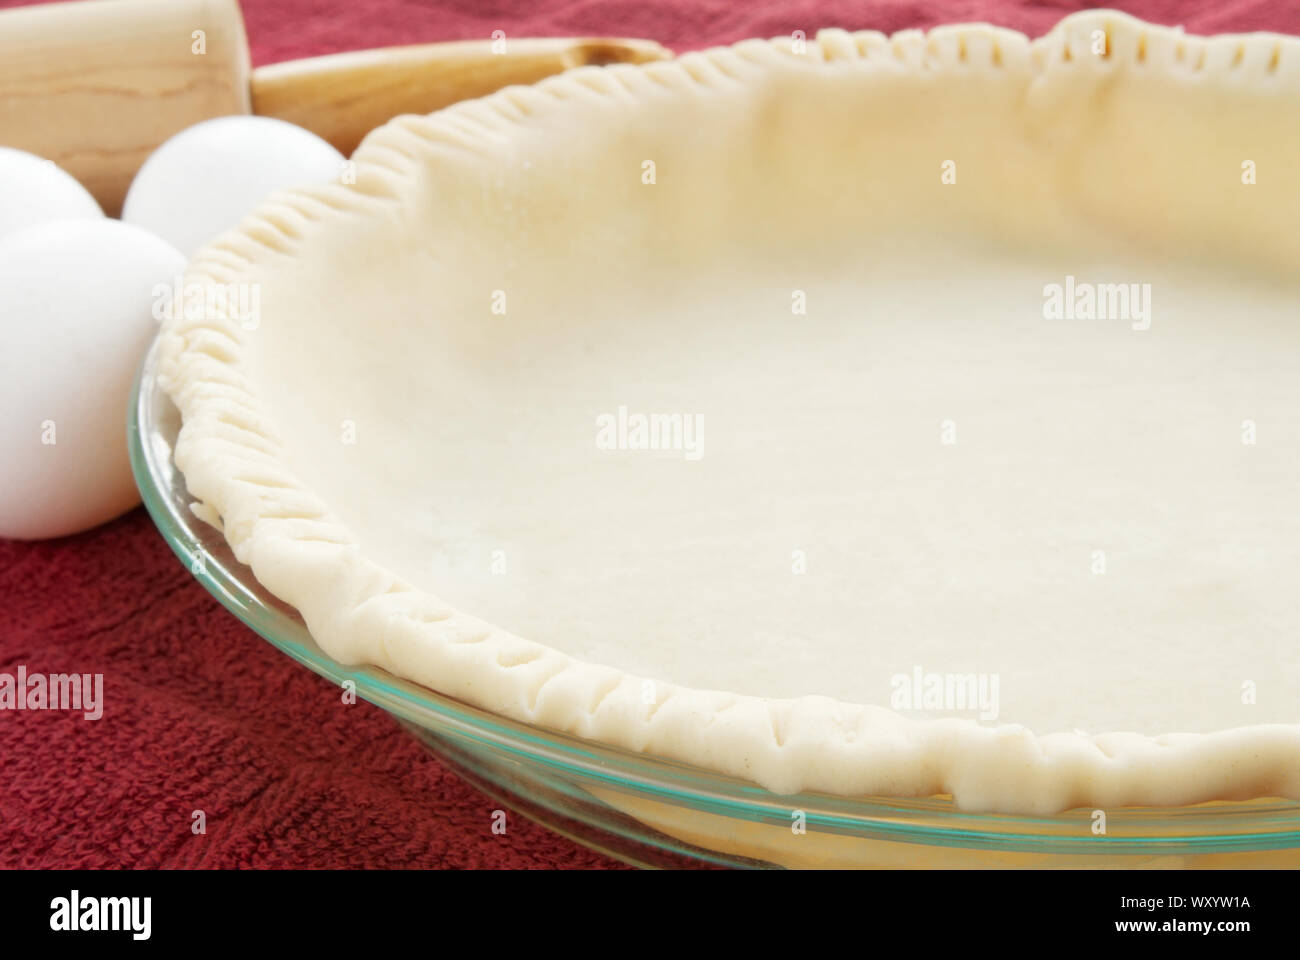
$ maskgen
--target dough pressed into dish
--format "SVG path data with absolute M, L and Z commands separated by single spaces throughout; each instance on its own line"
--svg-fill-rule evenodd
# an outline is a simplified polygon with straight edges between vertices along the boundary
M 356 182 L 279 194 L 191 263 L 187 283 L 228 292 L 225 307 L 165 322 L 163 382 L 185 418 L 175 455 L 192 494 L 264 585 L 299 610 L 323 650 L 344 663 L 367 663 L 510 717 L 747 778 L 777 792 L 951 796 L 964 808 L 1014 812 L 1300 794 L 1300 606 L 1292 589 L 1300 570 L 1300 188 L 1300 39 L 1265 34 L 1200 38 L 1105 11 L 1074 15 L 1038 41 L 985 25 L 751 41 L 655 64 L 585 69 L 377 129 L 356 152 Z

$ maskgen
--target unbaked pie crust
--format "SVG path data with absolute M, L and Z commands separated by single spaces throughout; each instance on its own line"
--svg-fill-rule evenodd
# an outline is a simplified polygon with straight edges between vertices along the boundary
M 165 322 L 161 378 L 185 421 L 174 455 L 194 499 L 266 587 L 299 610 L 322 649 L 343 663 L 365 663 L 516 719 L 746 778 L 777 792 L 952 796 L 962 808 L 1011 812 L 1300 795 L 1300 509 L 1300 229 L 1300 40 L 1274 35 L 1195 37 L 1108 11 L 1072 15 L 1041 40 L 982 25 L 885 35 L 824 30 L 813 39 L 756 40 L 642 66 L 587 68 L 375 130 L 356 152 L 356 182 L 282 193 L 195 258 L 187 282 L 258 290 L 257 318 L 229 310 Z M 954 678 L 996 684 L 996 710 L 928 697 Z

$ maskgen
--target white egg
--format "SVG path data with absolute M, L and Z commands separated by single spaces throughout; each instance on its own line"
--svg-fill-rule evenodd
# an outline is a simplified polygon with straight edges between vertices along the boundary
M 0 146 L 0 239 L 18 230 L 50 221 L 68 219 L 100 219 L 104 214 L 95 199 L 77 180 L 50 161 L 17 149 Z
M 188 257 L 219 234 L 235 226 L 269 194 L 277 190 L 338 180 L 344 175 L 345 158 L 330 144 L 305 129 L 271 117 L 233 116 L 204 121 L 181 132 L 162 144 L 147 160 L 131 184 L 121 218 L 156 232 Z
M 120 515 L 139 501 L 129 466 L 125 428 L 130 390 L 139 363 L 157 328 L 153 305 L 165 295 L 157 287 L 171 284 L 187 265 L 183 256 L 163 240 L 141 229 L 112 219 L 55 221 L 12 234 L 0 241 L 0 411 L 0 536 L 27 539 L 48 538 L 85 530 Z

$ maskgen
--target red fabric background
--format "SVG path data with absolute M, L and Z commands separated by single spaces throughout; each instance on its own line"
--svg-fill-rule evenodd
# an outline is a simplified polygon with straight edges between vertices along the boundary
M 105 674 L 105 717 L 93 723 L 59 711 L 0 713 L 0 867 L 606 867 L 618 865 L 514 816 L 505 837 L 492 835 L 489 821 L 496 804 L 443 769 L 384 713 L 365 703 L 343 708 L 337 688 L 281 655 L 224 611 L 176 560 L 141 509 L 83 536 L 32 544 L 0 540 L 0 671 L 13 673 L 21 663 L 32 673 L 88 672 Z M 1300 33 L 1300 5 L 1286 0 L 1116 0 L 1109 4 L 1056 0 L 747 0 L 535 0 L 243 0 L 255 64 L 370 46 L 485 37 L 498 28 L 510 36 L 599 34 L 648 37 L 680 50 L 828 25 L 889 31 L 949 22 L 987 21 L 1039 35 L 1065 14 L 1086 7 L 1109 6 L 1198 33 L 1263 29 Z M 192 835 L 190 815 L 197 808 L 208 814 L 207 835 Z

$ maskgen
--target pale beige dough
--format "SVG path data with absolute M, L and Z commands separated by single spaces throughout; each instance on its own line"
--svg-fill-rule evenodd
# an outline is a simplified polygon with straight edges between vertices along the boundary
M 166 372 L 187 424 L 176 454 L 194 495 L 217 510 L 236 551 L 269 587 L 299 607 L 324 649 L 345 662 L 366 661 L 508 715 L 749 777 L 777 790 L 812 788 L 849 793 L 951 793 L 966 807 L 1044 811 L 1080 803 L 1177 802 L 1300 791 L 1300 609 L 1292 590 L 1300 567 L 1299 192 L 1300 130 L 1277 119 L 1300 110 L 1300 42 L 1274 37 L 1199 39 L 1105 13 L 1074 16 L 1041 42 L 978 26 L 888 38 L 825 32 L 800 56 L 783 41 L 750 43 L 644 68 L 592 69 L 381 129 L 358 152 L 358 185 L 284 194 L 192 265 L 200 281 L 259 283 L 262 315 L 255 330 L 224 319 L 171 324 Z M 890 711 L 893 677 L 915 671 L 997 676 L 998 717 Z M 619 410 L 700 417 L 702 454 L 599 449 L 597 418 Z M 1045 318 L 1044 287 L 1076 281 L 1150 285 L 1150 320 Z M 1088 53 L 1093 29 L 1110 34 L 1105 58 Z

